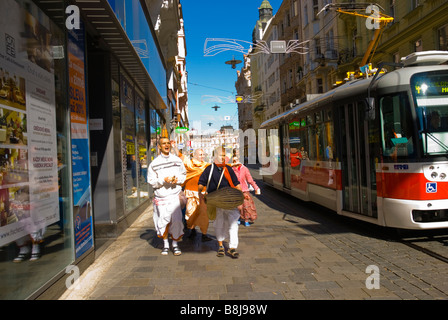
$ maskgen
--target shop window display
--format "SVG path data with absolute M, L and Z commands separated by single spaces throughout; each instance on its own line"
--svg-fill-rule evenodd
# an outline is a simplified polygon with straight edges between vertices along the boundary
M 69 174 L 70 154 L 67 149 L 70 126 L 68 119 L 66 58 L 53 55 L 53 48 L 65 46 L 64 30 L 55 25 L 39 8 L 29 1 L 3 0 L 0 15 L 0 33 L 6 40 L 0 43 L 0 278 L 0 299 L 24 299 L 32 295 L 53 277 L 74 261 L 71 190 Z

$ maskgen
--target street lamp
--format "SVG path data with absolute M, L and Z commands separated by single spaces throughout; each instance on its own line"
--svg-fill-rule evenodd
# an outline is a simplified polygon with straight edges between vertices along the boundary
M 236 69 L 236 65 L 241 63 L 243 61 L 239 60 L 236 60 L 234 56 L 233 55 L 233 59 L 225 62 L 225 64 L 228 64 L 232 66 L 232 69 Z

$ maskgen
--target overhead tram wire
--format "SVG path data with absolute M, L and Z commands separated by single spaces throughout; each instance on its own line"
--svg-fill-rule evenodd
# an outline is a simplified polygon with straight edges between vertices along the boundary
M 199 84 L 190 82 L 186 82 L 189 84 L 202 87 L 210 89 L 222 91 L 227 92 L 231 92 L 229 93 L 235 94 L 235 91 L 233 91 L 217 88 L 212 87 Z

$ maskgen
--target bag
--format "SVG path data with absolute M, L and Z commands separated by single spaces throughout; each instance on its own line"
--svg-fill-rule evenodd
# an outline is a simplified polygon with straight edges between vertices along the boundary
M 216 206 L 208 205 L 207 206 L 207 215 L 210 221 L 211 220 L 215 220 L 216 218 Z

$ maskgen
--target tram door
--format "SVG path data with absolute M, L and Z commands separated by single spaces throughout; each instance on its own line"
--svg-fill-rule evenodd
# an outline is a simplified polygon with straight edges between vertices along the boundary
M 376 216 L 376 203 L 373 207 L 371 202 L 376 202 L 376 189 L 375 174 L 370 174 L 376 170 L 372 166 L 369 154 L 369 133 L 368 122 L 366 119 L 366 106 L 364 102 L 358 102 L 360 103 L 348 104 L 340 107 L 339 112 L 341 123 L 342 169 L 343 191 L 343 210 L 370 216 Z
M 291 188 L 291 180 L 290 169 L 291 171 L 290 162 L 289 137 L 289 126 L 287 125 L 283 125 L 281 126 L 280 135 L 280 140 L 282 145 L 281 152 L 282 152 L 281 156 L 283 176 L 283 187 L 289 189 Z

